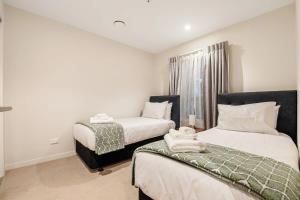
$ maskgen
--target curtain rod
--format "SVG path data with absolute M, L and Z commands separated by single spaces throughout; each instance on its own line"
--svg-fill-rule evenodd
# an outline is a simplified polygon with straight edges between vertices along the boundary
M 178 55 L 179 57 L 184 56 L 189 54 L 193 54 L 199 52 L 203 52 L 203 49 L 196 49 L 198 50 L 194 50 L 189 52 L 183 53 L 185 54 Z
M 203 49 L 198 49 L 188 52 L 182 54 L 177 56 L 178 57 L 184 56 L 189 54 L 193 54 L 199 52 L 203 52 L 205 48 L 201 48 Z M 225 42 L 220 42 L 215 44 L 215 45 L 219 45 L 220 44 L 225 43 L 225 45 L 228 45 L 228 41 L 223 41 Z

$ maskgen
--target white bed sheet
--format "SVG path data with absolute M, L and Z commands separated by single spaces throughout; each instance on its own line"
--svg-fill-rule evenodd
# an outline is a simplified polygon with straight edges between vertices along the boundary
M 148 153 L 139 153 L 136 155 L 135 168 L 135 184 L 147 195 L 156 200 L 237 200 L 244 199 L 242 200 L 254 199 L 252 196 L 227 184 L 192 167 L 164 157 Z M 280 136 L 263 134 L 231 131 L 222 130 L 214 128 L 206 131 L 199 134 L 198 138 L 203 141 L 210 143 L 221 145 L 237 149 L 258 155 L 266 156 L 285 163 L 289 165 L 298 171 L 298 151 L 296 146 L 289 136 L 282 134 L 278 135 Z
M 134 143 L 148 139 L 166 134 L 170 129 L 175 127 L 175 123 L 171 120 L 159 119 L 155 119 L 140 117 L 136 117 L 132 118 L 128 118 L 116 119 L 116 122 L 121 124 L 124 128 L 125 144 L 126 145 Z M 95 150 L 95 134 L 87 127 L 79 124 L 75 124 L 73 128 L 73 132 L 74 138 L 78 141 L 83 145 L 93 151 Z

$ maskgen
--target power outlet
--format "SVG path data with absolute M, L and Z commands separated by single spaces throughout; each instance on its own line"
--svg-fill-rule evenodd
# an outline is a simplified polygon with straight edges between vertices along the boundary
M 51 138 L 53 139 L 49 139 L 50 146 L 51 145 L 59 144 L 58 143 L 58 138 Z

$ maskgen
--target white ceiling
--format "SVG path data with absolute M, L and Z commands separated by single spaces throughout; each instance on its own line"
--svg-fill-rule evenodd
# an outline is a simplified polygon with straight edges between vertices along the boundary
M 262 14 L 294 2 L 294 0 L 153 0 L 149 3 L 144 0 L 4 0 L 6 4 L 43 16 L 60 21 L 67 24 L 75 26 L 82 29 L 120 42 L 152 53 L 156 53 L 216 30 L 233 24 Z M 126 21 L 127 27 L 115 27 L 112 22 L 118 19 Z M 186 24 L 191 24 L 191 31 L 183 30 Z

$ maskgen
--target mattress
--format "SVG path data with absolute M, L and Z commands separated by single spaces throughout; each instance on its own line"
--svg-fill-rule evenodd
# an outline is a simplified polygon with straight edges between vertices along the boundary
M 171 120 L 159 119 L 146 118 L 140 117 L 135 117 L 133 118 L 128 118 L 116 119 L 116 122 L 121 124 L 124 128 L 125 144 L 126 145 L 132 144 L 137 142 L 156 137 L 166 134 L 170 129 L 175 127 L 175 123 Z M 87 127 L 83 125 L 79 124 L 75 124 L 73 128 L 73 134 L 75 139 L 83 145 L 93 151 L 95 150 L 95 136 L 94 132 Z
M 135 169 L 135 182 L 136 186 L 143 190 L 144 193 L 150 197 L 157 200 L 195 200 L 199 199 L 224 200 L 236 200 L 241 199 L 245 200 L 254 199 L 250 195 L 238 189 L 200 171 L 190 166 L 159 155 L 141 152 L 136 154 Z M 298 163 L 298 151 L 296 146 L 290 137 L 284 134 L 276 135 L 231 131 L 222 130 L 214 128 L 198 134 L 198 138 L 203 141 L 214 144 L 221 145 L 237 149 L 258 155 L 269 157 L 287 164 L 299 172 Z

